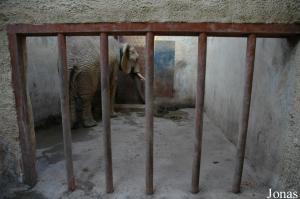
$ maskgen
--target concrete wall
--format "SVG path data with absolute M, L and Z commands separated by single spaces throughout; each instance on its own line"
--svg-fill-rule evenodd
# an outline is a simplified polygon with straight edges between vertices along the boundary
M 243 81 L 246 47 L 246 38 L 208 38 L 207 57 L 206 91 L 205 100 L 206 108 L 205 106 L 206 111 L 223 129 L 228 138 L 235 143 L 237 132 L 239 115 L 243 93 Z
M 58 67 L 57 65 L 58 61 L 57 38 L 53 37 L 32 37 L 27 39 L 28 68 L 27 71 L 28 87 L 30 94 L 35 124 L 37 125 L 41 122 L 50 117 L 56 116 L 60 114 L 59 84 Z
M 127 1 L 115 0 L 93 1 L 69 1 L 55 0 L 51 1 L 31 0 L 26 1 L 12 0 L 4 0 L 0 2 L 0 66 L 1 82 L 0 87 L 1 91 L 0 96 L 0 114 L 1 119 L 0 128 L 0 139 L 6 154 L 5 171 L 16 177 L 21 177 L 22 173 L 20 169 L 20 152 L 18 132 L 15 110 L 15 106 L 12 87 L 10 82 L 11 78 L 10 60 L 8 50 L 8 44 L 6 35 L 5 26 L 10 23 L 51 23 L 68 22 L 72 23 L 81 22 L 134 21 L 161 21 L 202 22 L 210 22 L 215 21 L 222 22 L 273 23 L 291 23 L 300 21 L 299 4 L 299 0 L 270 1 L 250 0 L 240 1 L 222 0 L 200 1 L 176 1 L 166 0 L 162 1 L 154 0 Z M 298 126 L 297 122 L 292 128 L 296 130 Z M 299 87 L 293 86 L 298 93 Z M 290 106 L 294 106 L 293 102 Z M 295 133 L 295 130 L 290 131 Z
M 254 78 L 247 145 L 246 152 L 246 156 L 265 183 L 274 187 L 280 188 L 300 190 L 299 166 L 300 168 L 299 158 L 300 154 L 299 147 L 299 142 L 300 138 L 299 129 L 295 130 L 296 126 L 300 127 L 294 119 L 299 116 L 299 109 L 295 109 L 294 106 L 299 106 L 299 102 L 294 101 L 299 97 L 299 91 L 295 90 L 297 82 L 299 78 L 299 59 L 295 53 L 299 53 L 299 44 L 295 47 L 296 41 L 290 43 L 284 39 L 257 39 L 257 45 Z M 223 131 L 232 142 L 236 143 L 243 91 L 243 84 L 245 68 L 245 59 L 246 39 L 210 38 L 208 44 L 207 67 L 205 104 L 206 112 Z
M 198 49 L 197 45 L 198 39 L 197 37 L 170 36 L 156 36 L 154 40 L 163 41 L 175 41 L 175 56 L 174 79 L 174 87 L 173 85 L 174 93 L 174 97 L 170 100 L 169 98 L 168 101 L 170 103 L 189 105 L 193 105 L 195 101 L 196 83 L 197 73 L 197 59 Z
M 288 115 L 284 115 L 288 118 L 286 129 L 284 129 L 281 137 L 280 144 L 279 152 L 280 156 L 279 163 L 276 169 L 277 179 L 273 180 L 273 185 L 278 186 L 285 188 L 295 188 L 296 190 L 300 190 L 300 126 L 299 122 L 300 120 L 300 70 L 300 42 L 298 42 L 297 45 L 292 48 L 291 53 L 288 60 L 288 64 L 290 64 L 292 68 L 290 73 L 291 77 L 290 81 L 290 87 L 289 94 L 291 98 L 288 103 Z M 277 181 L 275 180 L 280 179 Z

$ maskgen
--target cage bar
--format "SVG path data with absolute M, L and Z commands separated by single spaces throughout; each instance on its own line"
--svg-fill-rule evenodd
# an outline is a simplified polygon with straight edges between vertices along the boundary
M 191 192 L 194 193 L 198 193 L 199 191 L 200 166 L 201 162 L 202 141 L 203 127 L 203 108 L 204 104 L 205 84 L 206 61 L 207 38 L 207 36 L 205 33 L 201 33 L 198 39 L 198 59 L 197 82 L 196 102 L 195 119 L 195 128 L 194 151 L 193 157 L 192 178 L 192 185 Z
M 109 79 L 108 56 L 108 34 L 106 33 L 101 33 L 100 36 L 100 55 L 101 85 L 102 107 L 102 118 L 104 133 L 104 156 L 105 162 L 106 188 L 106 192 L 111 194 L 114 190 L 113 185 L 113 179 L 112 160 L 111 137 L 110 108 L 110 94 Z
M 145 98 L 146 107 L 145 105 L 146 125 L 146 135 L 145 133 L 146 141 L 146 193 L 148 194 L 152 194 L 154 193 L 153 184 L 153 107 L 154 109 L 153 102 L 153 93 L 154 71 L 154 34 L 151 32 L 147 32 L 146 39 L 146 53 L 145 57 L 146 57 L 145 63 L 146 61 L 145 72 L 146 76 L 145 91 Z
M 71 191 L 75 190 L 76 187 L 74 174 L 72 154 L 72 140 L 70 120 L 69 88 L 69 84 L 67 64 L 66 38 L 63 34 L 59 34 L 58 37 L 58 41 L 59 63 L 60 91 L 61 113 L 62 119 L 63 135 L 64 151 L 66 162 L 66 169 L 68 185 L 68 189 Z
M 256 40 L 256 36 L 252 34 L 250 35 L 249 35 L 247 40 L 246 63 L 246 70 L 244 84 L 242 111 L 239 124 L 239 133 L 237 145 L 236 160 L 235 158 L 236 164 L 234 174 L 232 189 L 233 193 L 238 193 L 240 192 L 240 188 L 243 170 L 244 161 L 247 135 L 249 118 L 250 107 L 251 99 L 252 85 L 254 69 L 255 54 Z
M 27 65 L 26 42 L 26 38 L 15 34 L 8 34 L 9 46 L 10 54 L 11 58 L 12 74 L 12 83 L 14 91 L 17 115 L 17 119 L 19 130 L 20 145 L 22 154 L 22 162 L 24 177 L 24 182 L 30 186 L 34 186 L 37 182 L 36 160 L 35 145 L 35 138 L 33 116 L 32 112 L 32 108 L 30 98 L 27 87 L 27 80 L 26 76 Z

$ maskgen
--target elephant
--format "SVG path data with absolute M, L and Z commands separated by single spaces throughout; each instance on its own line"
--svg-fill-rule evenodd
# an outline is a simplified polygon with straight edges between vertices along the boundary
M 93 99 L 97 93 L 100 93 L 101 88 L 100 43 L 98 39 L 92 37 L 82 36 L 80 37 L 67 37 L 67 63 L 69 75 L 69 86 L 70 108 L 71 125 L 73 129 L 78 122 L 78 118 L 76 109 L 79 100 L 81 103 L 81 107 L 82 111 L 81 116 L 81 120 L 84 127 L 91 127 L 97 125 L 92 113 L 92 103 Z M 127 74 L 134 74 L 142 80 L 145 78 L 140 73 L 140 66 L 137 64 L 139 55 L 134 47 L 126 43 L 121 43 L 111 36 L 108 39 L 108 55 L 109 79 L 110 87 L 109 91 L 110 95 L 110 108 L 111 116 L 115 116 L 114 107 L 114 100 L 116 92 L 118 74 L 118 70 L 120 70 Z

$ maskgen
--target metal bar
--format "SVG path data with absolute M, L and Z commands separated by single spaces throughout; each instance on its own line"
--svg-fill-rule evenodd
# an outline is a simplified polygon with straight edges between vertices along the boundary
M 154 110 L 153 101 L 154 97 L 153 96 L 153 92 L 154 70 L 154 35 L 152 32 L 148 32 L 146 36 L 146 52 L 145 56 L 146 58 L 145 63 L 146 61 L 145 72 L 146 76 L 145 89 L 145 98 L 146 107 L 145 105 L 146 127 L 146 135 L 145 133 L 146 141 L 146 193 L 149 194 L 153 194 L 154 191 L 153 186 L 153 108 Z
M 233 181 L 232 192 L 236 193 L 240 192 L 240 187 L 243 170 L 243 166 L 244 162 L 247 135 L 249 116 L 250 107 L 251 99 L 252 85 L 254 69 L 255 54 L 256 40 L 256 36 L 252 34 L 252 35 L 248 36 L 247 42 L 246 63 L 246 69 L 244 86 L 244 90 L 242 110 L 242 114 L 240 120 L 241 118 L 239 125 L 239 135 L 237 144 L 236 163 Z
M 32 36 L 55 35 L 59 33 L 70 35 L 97 35 L 101 32 L 107 32 L 108 34 L 121 35 L 143 35 L 147 32 L 152 32 L 156 35 L 198 35 L 199 31 L 205 33 L 209 36 L 224 36 L 245 37 L 250 34 L 254 34 L 258 37 L 284 37 L 296 35 L 300 35 L 300 24 L 254 24 L 222 23 L 189 23 L 173 22 L 159 23 L 155 22 L 151 23 L 146 23 L 140 22 L 138 23 L 97 23 L 75 24 L 43 24 L 39 25 L 19 24 L 8 25 L 7 30 L 10 33 L 25 34 L 23 35 Z
M 108 37 L 107 33 L 101 33 L 100 38 L 100 52 L 101 60 L 100 58 L 101 81 L 101 85 L 102 107 L 102 117 L 104 132 L 104 155 L 105 159 L 106 181 L 106 192 L 111 194 L 114 190 L 113 185 L 113 179 L 112 160 L 111 137 L 110 111 L 110 92 L 109 79 L 108 56 Z
M 68 183 L 68 188 L 71 192 L 72 191 L 76 189 L 76 186 L 74 174 L 72 154 L 72 140 L 70 120 L 69 94 L 69 84 L 67 64 L 66 38 L 63 34 L 59 34 L 58 37 L 58 41 L 59 63 L 60 86 L 60 88 L 61 115 L 62 115 L 63 138 L 64 146 L 64 151 L 66 162 L 67 179 Z
M 28 94 L 26 74 L 27 69 L 26 38 L 18 36 L 15 34 L 8 34 L 10 55 L 11 56 L 12 76 L 12 83 L 14 91 L 16 107 L 18 127 L 19 127 L 19 136 L 22 155 L 22 163 L 24 175 L 24 183 L 30 186 L 34 186 L 37 181 L 36 161 L 35 146 L 35 135 L 33 117 L 32 110 L 29 93 Z
M 194 193 L 198 193 L 199 191 L 200 166 L 201 162 L 202 141 L 203 127 L 203 108 L 204 104 L 205 86 L 206 59 L 207 40 L 207 36 L 205 33 L 201 33 L 198 39 L 198 61 L 197 84 L 196 102 L 195 121 L 195 129 L 194 152 L 193 160 L 192 175 L 192 185 L 191 192 Z

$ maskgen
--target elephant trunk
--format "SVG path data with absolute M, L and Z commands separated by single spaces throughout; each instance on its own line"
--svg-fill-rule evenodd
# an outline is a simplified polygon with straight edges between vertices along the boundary
M 136 76 L 139 77 L 140 80 L 145 81 L 145 80 L 144 76 L 140 73 L 139 72 L 134 74 L 138 75 Z

